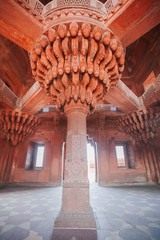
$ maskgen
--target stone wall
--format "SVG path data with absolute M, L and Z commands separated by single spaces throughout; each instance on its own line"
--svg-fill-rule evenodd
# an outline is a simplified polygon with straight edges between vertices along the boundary
M 137 184 L 151 183 L 160 181 L 160 151 L 159 147 L 160 137 L 154 140 L 150 146 L 144 144 L 143 146 L 137 143 L 123 132 L 121 130 L 116 123 L 116 117 L 107 117 L 102 114 L 97 115 L 95 114 L 88 118 L 87 123 L 87 135 L 97 143 L 97 168 L 96 170 L 97 174 L 96 178 L 98 183 L 102 185 Z M 4 140 L 0 137 L 0 144 L 1 148 L 0 157 L 0 184 L 2 185 L 7 183 L 11 184 L 32 185 L 60 185 L 62 178 L 62 145 L 66 138 L 66 121 L 61 122 L 57 127 L 53 124 L 53 120 L 45 120 L 42 125 L 38 127 L 35 134 L 22 143 L 17 146 L 11 146 Z M 29 170 L 25 169 L 28 147 L 30 142 L 45 143 L 44 165 L 42 170 Z M 119 168 L 117 164 L 115 145 L 117 142 L 128 143 L 130 144 L 130 157 L 133 162 L 134 159 L 135 168 L 129 168 L 129 166 L 124 168 Z
M 54 128 L 53 121 L 47 121 L 37 129 L 35 134 L 22 143 L 21 143 L 16 146 L 11 146 L 4 140 L 0 138 L 0 144 L 2 147 L 2 151 L 0 157 L 1 180 L 2 183 L 16 184 L 21 185 L 25 184 L 28 185 L 56 185 L 56 186 L 61 184 L 62 155 L 62 146 L 64 139 L 63 133 L 59 129 L 55 130 Z M 44 164 L 42 169 L 25 169 L 26 162 L 28 149 L 31 142 L 40 144 L 44 144 L 45 148 L 44 153 Z M 50 128 L 50 124 L 53 124 L 52 128 Z
M 88 126 L 88 131 L 89 137 L 93 138 L 97 142 L 98 164 L 97 168 L 98 168 L 97 174 L 98 174 L 97 178 L 100 185 L 104 185 L 129 184 L 146 183 L 146 179 L 145 168 L 142 155 L 139 146 L 131 139 L 127 135 L 121 131 L 116 123 L 116 119 L 114 118 L 101 116 L 95 121 L 89 119 Z M 130 161 L 134 161 L 134 165 L 132 162 L 131 166 L 126 166 L 122 168 L 119 168 L 117 162 L 116 151 L 115 147 L 116 143 L 130 143 Z M 95 127 L 92 126 L 95 125 Z

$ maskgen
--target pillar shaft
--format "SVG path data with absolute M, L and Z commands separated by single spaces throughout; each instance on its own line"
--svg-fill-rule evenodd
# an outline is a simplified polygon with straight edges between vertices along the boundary
M 88 175 L 87 152 L 86 126 L 86 116 L 89 111 L 87 105 L 83 105 L 77 103 L 77 104 L 66 106 L 65 111 L 68 120 L 67 127 L 66 150 L 65 171 L 65 175 L 63 185 L 62 205 L 61 210 L 55 222 L 55 230 L 60 228 L 65 230 L 69 229 L 74 231 L 76 229 L 81 230 L 81 234 L 83 235 L 82 231 L 93 231 L 92 239 L 96 239 L 96 225 L 93 213 L 90 205 L 89 188 Z M 84 234 L 86 240 L 86 234 Z
M 79 105 L 69 109 L 71 108 L 67 108 L 66 107 L 65 112 L 67 116 L 67 130 L 66 147 L 66 151 L 65 172 L 65 178 L 64 185 L 69 184 L 75 184 L 75 182 L 78 184 L 82 184 L 82 183 L 88 186 L 88 178 L 87 157 L 87 150 L 86 129 L 86 118 L 88 111 L 87 107 L 83 107 L 83 105 Z

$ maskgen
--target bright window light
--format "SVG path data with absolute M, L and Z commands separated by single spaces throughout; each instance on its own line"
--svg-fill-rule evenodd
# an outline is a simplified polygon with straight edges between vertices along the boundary
M 38 146 L 37 156 L 36 161 L 36 167 L 43 167 L 43 163 L 44 151 L 44 146 Z
M 125 166 L 125 159 L 124 150 L 123 146 L 116 146 L 116 154 L 117 158 L 118 166 Z
M 112 111 L 117 111 L 117 108 L 115 106 L 111 106 L 110 109 Z
M 94 162 L 95 160 L 94 161 L 95 157 L 95 154 L 93 146 L 90 146 L 92 145 L 88 143 L 87 146 L 87 157 L 89 162 Z
M 47 106 L 43 108 L 43 112 L 49 112 L 49 106 Z
M 93 146 L 89 143 L 87 143 L 87 151 L 88 167 L 88 178 L 90 182 L 94 182 L 95 180 L 95 151 Z

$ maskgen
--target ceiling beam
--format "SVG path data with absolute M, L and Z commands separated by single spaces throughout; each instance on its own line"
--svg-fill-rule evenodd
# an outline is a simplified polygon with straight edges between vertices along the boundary
M 15 1 L 11 0 L 5 0 L 0 5 L 0 33 L 8 39 L 15 43 L 26 50 L 29 51 L 31 50 L 33 43 L 38 36 L 42 33 L 43 29 L 43 25 L 33 16 L 25 9 L 21 6 Z
M 111 104 L 115 106 L 122 111 L 127 113 L 128 112 L 135 111 L 139 109 L 143 108 L 143 103 L 142 99 L 136 96 L 120 79 L 118 83 L 114 88 L 113 88 L 109 90 L 109 91 L 106 95 L 104 100 L 105 100 Z
M 122 42 L 124 48 L 125 48 L 149 31 L 153 28 L 160 23 L 160 1 L 158 0 L 129 0 L 124 6 L 111 17 L 107 23 L 106 21 L 106 26 L 110 28 L 114 33 Z
M 0 106 L 3 105 L 1 106 L 5 105 L 6 108 L 11 109 L 15 109 L 17 108 L 18 98 L 7 86 L 0 78 Z
M 159 88 L 160 90 L 159 82 L 160 76 L 159 74 L 157 78 L 155 81 L 146 91 L 143 95 L 142 97 L 137 97 L 120 79 L 118 83 L 118 84 L 107 93 L 104 100 L 115 106 L 122 111 L 126 113 L 142 109 L 147 108 L 154 105 L 158 102 L 160 101 L 160 93 Z M 10 90 L 2 80 L 0 80 L 0 99 L 1 99 L 0 103 L 4 103 L 9 108 L 17 111 L 21 111 L 30 114 L 34 114 L 36 113 L 44 107 L 48 105 L 52 100 L 44 91 L 40 86 L 38 82 L 35 83 L 24 96 L 23 98 L 17 98 L 15 94 Z
M 142 96 L 143 101 L 146 108 L 152 107 L 158 103 L 160 102 L 160 73 L 155 80 L 149 87 Z
M 44 107 L 48 105 L 52 100 L 51 97 L 48 96 L 40 86 L 38 82 L 35 82 L 34 84 L 28 91 L 21 100 L 19 106 L 19 110 L 22 110 L 20 111 L 28 113 L 30 114 L 34 114 L 40 110 Z

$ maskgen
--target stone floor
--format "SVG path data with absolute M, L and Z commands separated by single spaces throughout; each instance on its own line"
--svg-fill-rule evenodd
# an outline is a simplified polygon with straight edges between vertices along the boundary
M 91 202 L 97 223 L 98 240 L 160 240 L 160 186 L 112 187 L 98 187 L 95 183 L 91 185 Z M 54 221 L 60 209 L 61 203 L 61 194 L 62 190 L 61 187 L 47 187 L 43 188 L 19 187 L 13 188 L 4 188 L 0 189 L 0 240 L 49 240 L 53 230 Z

